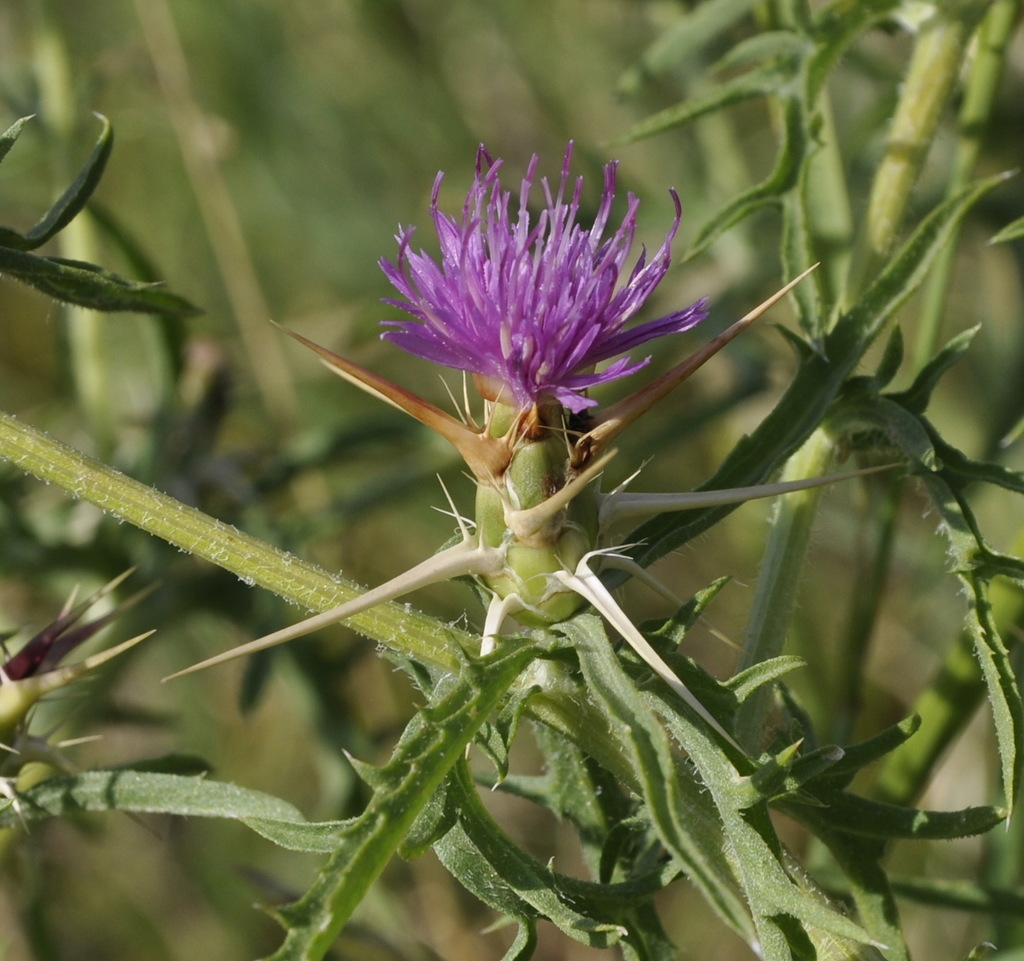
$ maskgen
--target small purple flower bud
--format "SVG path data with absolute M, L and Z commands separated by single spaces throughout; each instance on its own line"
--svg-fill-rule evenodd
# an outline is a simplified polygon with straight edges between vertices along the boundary
M 56 619 L 32 638 L 14 656 L 7 656 L 0 666 L 0 743 L 10 746 L 16 734 L 22 727 L 30 709 L 41 697 L 69 683 L 127 649 L 148 635 L 141 635 L 91 656 L 73 665 L 61 667 L 59 663 L 65 656 L 110 623 L 116 617 L 149 592 L 143 590 L 108 612 L 84 623 L 78 624 L 93 605 L 116 588 L 129 575 L 130 571 L 114 579 L 83 602 L 73 606 L 69 603 Z
M 670 247 L 681 218 L 681 204 L 673 190 L 676 217 L 660 248 L 649 262 L 643 250 L 625 281 L 619 284 L 634 240 L 638 198 L 628 194 L 626 216 L 611 237 L 603 238 L 615 196 L 616 162 L 605 165 L 602 197 L 594 223 L 588 230 L 577 223 L 583 178 L 571 185 L 569 169 L 573 146 L 571 141 L 565 153 L 560 183 L 554 196 L 546 177 L 540 180 L 545 206 L 534 224 L 528 206 L 538 160 L 533 156 L 521 185 L 516 220 L 510 212 L 511 192 L 501 188 L 500 166 L 481 145 L 477 155 L 477 172 L 459 221 L 438 210 L 442 173 L 435 180 L 430 208 L 440 243 L 440 263 L 410 248 L 413 229 L 401 230 L 397 263 L 381 260 L 382 271 L 404 299 L 385 300 L 413 316 L 412 320 L 383 322 L 391 328 L 382 335 L 406 351 L 427 360 L 472 373 L 485 396 L 524 409 L 551 398 L 575 413 L 595 404 L 585 393 L 588 388 L 631 375 L 649 362 L 619 356 L 652 339 L 690 329 L 707 316 L 706 299 L 661 318 L 624 329 L 663 278 L 670 264 Z M 595 371 L 596 364 L 617 357 L 604 371 Z

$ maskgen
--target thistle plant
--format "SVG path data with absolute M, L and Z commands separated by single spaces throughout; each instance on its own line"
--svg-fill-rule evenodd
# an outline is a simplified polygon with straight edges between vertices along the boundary
M 739 745 L 697 700 L 624 613 L 597 574 L 595 561 L 641 576 L 678 605 L 682 603 L 607 539 L 622 516 L 749 500 L 831 483 L 834 477 L 701 494 L 632 495 L 619 489 L 602 496 L 595 482 L 614 455 L 613 440 L 803 279 L 802 275 L 655 382 L 598 413 L 588 389 L 635 374 L 650 361 L 618 356 L 653 339 L 690 330 L 707 316 L 706 299 L 654 321 L 626 327 L 669 269 L 671 244 L 683 212 L 674 190 L 675 221 L 650 263 L 642 252 L 622 286 L 618 285 L 634 241 L 638 201 L 630 195 L 625 220 L 609 238 L 603 237 L 615 197 L 616 163 L 606 165 L 600 206 L 589 230 L 577 223 L 583 181 L 571 179 L 572 143 L 566 150 L 557 191 L 542 178 L 545 207 L 533 225 L 529 205 L 538 159 L 534 156 L 522 181 L 516 221 L 510 215 L 511 196 L 499 179 L 501 164 L 480 147 L 474 180 L 459 221 L 438 210 L 441 173 L 434 183 L 431 210 L 441 249 L 441 264 L 410 248 L 412 229 L 400 234 L 398 264 L 382 260 L 382 269 L 403 299 L 387 301 L 414 316 L 412 321 L 385 321 L 383 337 L 418 357 L 469 373 L 485 407 L 479 425 L 467 403 L 460 421 L 426 401 L 295 334 L 291 335 L 317 352 L 334 372 L 408 413 L 454 444 L 477 484 L 475 519 L 466 519 L 452 506 L 461 534 L 459 542 L 359 598 L 179 673 L 184 674 L 292 639 L 430 583 L 462 575 L 474 575 L 490 596 L 480 652 L 490 654 L 507 619 L 535 628 L 560 624 L 589 602 L 660 676 L 727 741 Z M 597 364 L 619 358 L 598 372 Z
M 950 960 L 983 954 L 986 939 L 1009 961 L 1024 942 L 1014 920 L 1024 911 L 1014 815 L 1024 765 L 1024 713 L 1013 650 L 1024 561 L 986 536 L 979 491 L 1017 507 L 1024 480 L 1013 466 L 1020 399 L 1007 401 L 979 457 L 949 441 L 941 398 L 984 310 L 981 291 L 945 345 L 938 318 L 950 291 L 953 250 L 977 250 L 979 228 L 1007 245 L 1020 237 L 1019 194 L 991 162 L 983 179 L 971 179 L 1021 4 L 759 4 L 714 0 L 683 15 L 621 80 L 621 90 L 644 90 L 728 43 L 732 46 L 680 103 L 652 112 L 619 138 L 623 144 L 694 126 L 704 171 L 680 154 L 677 171 L 657 169 L 658 192 L 675 182 L 659 234 L 657 208 L 617 185 L 637 168 L 629 158 L 566 130 L 562 157 L 528 144 L 524 169 L 479 150 L 462 210 L 446 206 L 446 190 L 462 176 L 438 174 L 428 202 L 435 238 L 399 228 L 396 253 L 379 261 L 389 287 L 378 359 L 400 348 L 419 372 L 445 372 L 452 406 L 438 406 L 358 361 L 374 352 L 356 341 L 338 351 L 310 340 L 301 318 L 279 330 L 312 350 L 341 378 L 415 421 L 410 437 L 441 436 L 467 473 L 444 488 L 453 539 L 388 579 L 366 588 L 270 545 L 249 530 L 299 545 L 327 514 L 323 499 L 295 497 L 301 511 L 278 508 L 298 491 L 320 493 L 327 461 L 297 468 L 281 444 L 242 495 L 207 499 L 222 521 L 0 413 L 0 458 L 127 523 L 98 523 L 95 543 L 83 548 L 55 520 L 33 533 L 33 507 L 18 480 L 1 515 L 9 557 L 45 558 L 54 568 L 87 555 L 98 570 L 126 560 L 168 570 L 168 583 L 136 608 L 165 630 L 130 656 L 160 656 L 174 677 L 254 654 L 246 661 L 245 699 L 277 668 L 314 703 L 325 727 L 344 727 L 344 763 L 363 785 L 312 822 L 289 800 L 227 781 L 178 754 L 73 769 L 26 725 L 28 702 L 81 670 L 53 664 L 80 635 L 62 632 L 84 606 L 70 608 L 54 628 L 7 658 L 0 684 L 1 741 L 27 753 L 7 759 L 0 821 L 8 839 L 84 812 L 228 818 L 250 827 L 258 839 L 318 860 L 303 888 L 273 898 L 266 911 L 284 930 L 244 931 L 233 921 L 227 953 L 285 960 L 370 956 L 357 922 L 378 928 L 375 891 L 391 892 L 384 875 L 396 855 L 414 863 L 427 852 L 509 930 L 462 943 L 479 920 L 456 916 L 428 950 L 456 960 L 489 952 L 508 961 L 539 955 L 540 931 L 593 949 L 612 949 L 628 961 L 670 961 L 692 934 L 692 955 L 770 960 L 932 961 L 904 921 L 930 904 L 978 914 L 969 943 L 942 945 Z M 899 495 L 911 491 L 937 522 L 949 577 L 933 588 L 947 605 L 954 585 L 965 609 L 918 701 L 882 709 L 866 705 L 862 679 L 897 555 Z M 745 346 L 740 337 L 770 310 L 794 352 L 793 373 L 767 413 L 719 443 L 717 468 L 697 490 L 647 494 L 647 474 L 689 449 L 676 427 L 687 408 L 677 388 L 714 358 L 703 378 Z M 155 314 L 177 326 L 195 312 L 188 301 L 146 282 L 40 249 L 60 236 L 89 206 L 113 145 L 110 125 L 58 201 L 29 229 L 0 228 L 0 270 L 59 299 L 93 308 Z M 713 677 L 691 641 L 728 601 L 724 563 L 709 584 L 684 590 L 656 562 L 707 534 L 739 503 L 776 498 L 735 664 Z M 315 652 L 335 647 L 296 644 L 268 650 L 341 621 L 374 642 L 408 679 L 416 704 L 386 761 L 344 711 Z M 866 546 L 862 566 L 843 562 L 851 596 L 835 638 L 817 626 L 807 640 L 798 598 L 817 603 L 805 565 L 821 496 L 836 481 L 872 506 L 857 522 Z M 832 106 L 879 28 L 904 35 L 911 50 L 875 170 L 844 153 L 850 125 Z M 956 810 L 936 810 L 924 789 L 985 697 L 994 745 L 992 790 Z M 149 430 L 160 457 L 118 464 L 200 500 L 213 448 L 193 447 L 175 463 L 175 444 L 163 443 L 182 410 L 167 406 Z M 717 242 L 756 252 L 745 264 L 767 291 L 747 297 L 754 283 L 719 284 L 687 307 L 667 291 L 673 277 L 719 256 Z M 501 793 L 542 809 L 573 834 L 576 865 L 560 848 L 545 862 L 486 801 Z M 137 4 L 149 48 L 182 130 L 198 130 L 160 2 Z M 727 109 L 746 100 L 768 100 L 778 155 L 760 183 L 731 181 L 749 148 Z M 970 837 L 985 845 L 994 869 L 952 883 L 907 867 L 900 854 Z M 195 662 L 172 638 L 195 610 L 229 611 L 223 570 L 238 576 L 247 614 L 227 636 L 219 631 Z M 452 624 L 396 601 L 434 582 L 468 580 L 480 602 Z M 189 435 L 195 446 L 215 435 L 223 393 L 205 395 L 183 421 L 201 426 Z M 183 587 L 177 553 L 129 540 L 132 526 L 210 562 Z M 940 189 L 923 175 L 930 147 L 956 141 L 955 161 Z M 350 386 L 319 387 L 304 412 L 356 404 Z M 674 426 L 627 464 L 633 439 L 669 410 Z M 157 699 L 206 683 L 220 697 L 229 672 L 152 687 Z M 633 578 L 661 596 L 662 617 L 616 590 Z M 231 230 L 209 233 L 219 263 L 241 263 Z M 55 770 L 40 784 L 22 776 L 33 744 Z M 181 388 L 188 368 L 174 336 L 161 345 Z M 251 601 L 270 592 L 313 614 L 289 614 Z M 0 160 L 31 125 L 21 120 L 0 137 Z M 322 756 L 325 729 L 287 751 Z M 943 110 L 962 83 L 962 113 L 954 130 Z M 542 760 L 525 772 L 514 755 L 527 740 Z M 195 189 L 206 218 L 214 204 L 208 177 Z M 159 949 L 168 956 L 192 950 L 172 932 Z M 416 934 L 385 949 L 417 958 Z M 670 300 L 665 316 L 652 318 L 654 291 Z M 389 894 L 388 907 L 413 920 L 417 912 Z M 260 777 L 277 766 L 262 739 Z M 310 266 L 291 262 L 284 289 Z M 841 662 L 835 669 L 816 658 L 816 645 Z M 696 238 L 679 254 L 696 208 Z

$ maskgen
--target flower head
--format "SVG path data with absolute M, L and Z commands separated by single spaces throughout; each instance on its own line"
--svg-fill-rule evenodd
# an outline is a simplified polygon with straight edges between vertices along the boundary
M 664 276 L 670 263 L 670 247 L 681 218 L 681 204 L 673 191 L 676 217 L 661 246 L 649 262 L 643 250 L 625 281 L 620 283 L 633 242 L 639 201 L 630 193 L 625 218 L 612 235 L 604 237 L 615 195 L 616 162 L 604 167 L 604 188 L 595 221 L 588 230 L 577 223 L 583 178 L 570 182 L 571 142 L 565 153 L 560 182 L 554 195 L 546 178 L 540 180 L 545 205 L 534 224 L 528 206 L 538 159 L 533 156 L 521 185 L 517 211 L 511 212 L 512 194 L 499 182 L 500 163 L 479 147 L 476 176 L 459 221 L 437 208 L 442 173 L 435 181 L 430 208 L 440 243 L 440 263 L 410 248 L 412 228 L 400 232 L 398 262 L 381 261 L 382 270 L 403 298 L 385 301 L 413 315 L 411 320 L 384 322 L 390 329 L 382 335 L 415 356 L 474 374 L 483 395 L 524 409 L 550 397 L 575 413 L 596 403 L 584 394 L 588 388 L 633 374 L 650 360 L 619 356 L 656 337 L 688 330 L 707 316 L 706 300 L 656 320 L 625 328 Z M 601 372 L 594 365 L 618 357 Z

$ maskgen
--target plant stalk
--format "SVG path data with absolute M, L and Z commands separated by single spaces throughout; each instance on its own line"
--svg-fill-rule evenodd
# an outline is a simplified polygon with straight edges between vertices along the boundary
M 0 412 L 0 456 L 24 471 L 162 539 L 231 572 L 250 585 L 263 587 L 307 610 L 326 611 L 358 595 L 362 590 L 355 584 L 332 575 L 84 455 L 6 413 Z M 462 643 L 472 649 L 479 639 L 454 627 L 442 625 L 429 616 L 407 610 L 404 604 L 386 603 L 350 618 L 348 624 L 360 633 L 406 655 L 440 668 L 454 670 L 458 667 L 453 645 Z

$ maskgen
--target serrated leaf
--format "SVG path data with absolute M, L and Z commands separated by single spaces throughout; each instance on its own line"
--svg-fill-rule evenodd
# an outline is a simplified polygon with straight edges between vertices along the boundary
M 608 837 L 624 826 L 631 837 L 636 838 L 637 824 L 633 819 L 634 805 L 617 779 L 583 754 L 578 747 L 563 735 L 543 725 L 534 725 L 534 738 L 545 759 L 545 772 L 538 776 L 513 775 L 497 785 L 485 780 L 477 773 L 477 780 L 487 786 L 531 801 L 544 807 L 561 820 L 566 820 L 576 827 L 585 860 L 593 875 L 604 881 L 610 880 L 618 861 Z
M 433 693 L 430 700 L 410 721 L 387 764 L 381 770 L 382 781 L 363 813 L 347 824 L 326 865 L 302 899 L 275 912 L 287 929 L 284 943 L 272 956 L 273 961 L 320 961 L 371 885 L 400 846 L 414 822 L 454 765 L 463 757 L 467 745 L 525 666 L 540 653 L 534 644 L 513 638 L 492 655 L 477 661 L 465 660 L 458 676 L 448 676 Z
M 483 725 L 476 739 L 476 744 L 488 757 L 498 773 L 499 781 L 508 774 L 509 760 L 509 749 L 517 731 L 523 712 L 536 688 L 516 689 L 514 694 L 501 709 L 494 721 Z
M 970 591 L 970 611 L 967 625 L 985 681 L 996 732 L 1001 764 L 1001 773 L 1007 808 L 1013 811 L 1024 768 L 1024 708 L 1014 669 L 1006 646 L 992 617 L 987 584 L 977 577 L 964 577 Z
M 473 891 L 495 909 L 514 916 L 526 911 L 530 916 L 546 918 L 573 939 L 594 947 L 607 947 L 618 942 L 628 931 L 623 922 L 628 908 L 634 903 L 648 899 L 674 877 L 675 871 L 662 869 L 626 882 L 603 884 L 583 881 L 559 874 L 526 854 L 501 830 L 483 807 L 464 760 L 459 763 L 448 782 L 449 800 L 457 811 L 455 827 L 440 840 L 436 848 L 439 857 L 453 875 L 461 880 L 471 877 Z
M 805 938 L 833 937 L 868 945 L 872 939 L 864 930 L 816 893 L 797 884 L 780 861 L 781 848 L 764 805 L 748 808 L 750 797 L 729 758 L 701 726 L 691 723 L 666 700 L 651 697 L 652 703 L 699 770 L 722 820 L 723 834 L 753 916 L 765 959 L 788 959 L 806 949 L 798 941 Z M 802 926 L 795 930 L 779 920 L 788 917 Z

